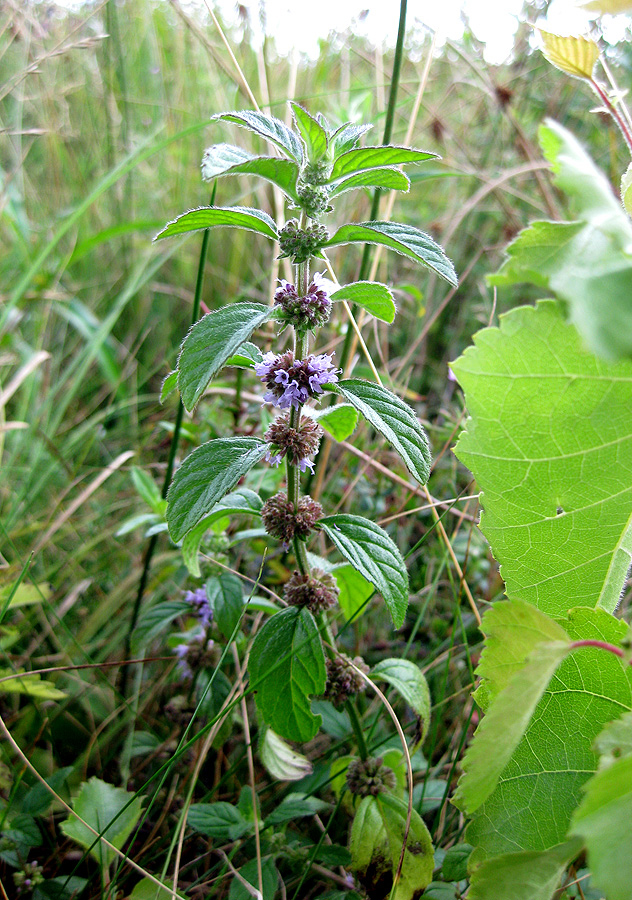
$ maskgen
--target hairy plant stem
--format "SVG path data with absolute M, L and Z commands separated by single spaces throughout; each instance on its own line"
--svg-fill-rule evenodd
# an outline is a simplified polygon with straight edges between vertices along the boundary
M 147 585 L 151 563 L 157 543 L 158 535 L 154 534 L 151 538 L 146 550 L 142 572 L 125 640 L 123 663 L 129 659 L 131 650 L 131 637 L 137 622 L 143 595 Z M 179 442 L 184 411 L 184 405 L 180 397 L 161 494 L 162 500 L 166 498 L 171 481 Z M 203 234 L 197 273 L 192 315 L 192 324 L 196 323 L 199 317 L 205 264 L 210 233 L 207 228 Z M 120 687 L 121 696 L 125 697 L 127 689 L 129 666 L 123 665 Z M 212 194 L 211 205 L 215 201 L 215 187 Z
M 630 152 L 632 153 L 632 134 L 625 119 L 611 100 L 607 92 L 601 84 L 594 79 L 590 79 L 590 83 L 593 89 L 597 94 L 612 117 L 617 125 L 627 145 Z

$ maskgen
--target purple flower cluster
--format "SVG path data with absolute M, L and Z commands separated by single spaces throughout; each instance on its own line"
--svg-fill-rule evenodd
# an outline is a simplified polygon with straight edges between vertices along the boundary
M 305 296 L 300 297 L 295 286 L 282 279 L 275 293 L 274 301 L 283 311 L 283 320 L 287 325 L 291 325 L 301 332 L 323 325 L 328 321 L 332 305 L 325 286 L 330 284 L 317 272 L 309 285 Z
M 183 599 L 192 606 L 193 612 L 205 629 L 211 624 L 213 616 L 213 612 L 207 596 L 206 589 L 203 587 L 195 590 L 186 592 Z
M 310 398 L 323 393 L 323 385 L 338 382 L 337 371 L 331 362 L 333 354 L 325 354 L 316 356 L 311 354 L 304 360 L 295 360 L 293 351 L 288 351 L 280 356 L 270 352 L 265 354 L 261 362 L 255 365 L 255 372 L 261 379 L 268 389 L 263 401 L 277 404 L 281 408 L 298 408 Z

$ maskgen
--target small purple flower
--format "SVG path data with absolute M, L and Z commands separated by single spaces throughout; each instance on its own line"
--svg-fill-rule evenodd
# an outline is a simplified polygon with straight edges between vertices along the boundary
M 189 650 L 189 644 L 185 643 L 181 643 L 174 647 L 174 652 L 178 659 L 177 667 L 183 678 L 191 678 L 193 674 L 186 658 Z
M 295 360 L 293 352 L 289 351 L 281 355 L 276 355 L 271 352 L 265 354 L 261 362 L 255 365 L 255 372 L 269 389 L 264 396 L 264 402 L 276 403 L 282 409 L 294 408 L 298 409 L 310 398 L 316 397 L 323 392 L 323 385 L 338 382 L 338 372 L 332 364 L 332 354 L 310 355 L 305 360 Z
M 192 606 L 194 613 L 197 617 L 202 625 L 206 629 L 211 624 L 213 616 L 213 612 L 208 599 L 205 588 L 198 588 L 195 590 L 186 592 L 183 599 Z

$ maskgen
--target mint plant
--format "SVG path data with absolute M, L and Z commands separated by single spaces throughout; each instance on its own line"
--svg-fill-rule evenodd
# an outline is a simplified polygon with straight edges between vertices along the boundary
M 249 688 L 254 694 L 261 734 L 261 755 L 271 772 L 278 771 L 280 755 L 293 753 L 285 741 L 304 743 L 315 737 L 323 719 L 312 710 L 312 698 L 324 697 L 347 710 L 355 731 L 357 756 L 348 759 L 337 791 L 355 816 L 351 836 L 351 865 L 366 884 L 390 881 L 396 900 L 410 900 L 432 880 L 433 846 L 424 822 L 405 797 L 404 756 L 400 750 L 386 759 L 370 756 L 355 700 L 370 681 L 362 658 L 351 659 L 337 649 L 332 613 L 351 570 L 364 586 L 382 595 L 396 629 L 403 624 L 408 604 L 408 574 L 399 548 L 383 528 L 363 516 L 346 513 L 327 514 L 319 502 L 302 492 L 301 475 L 312 469 L 325 428 L 338 440 L 350 436 L 359 414 L 392 445 L 413 477 L 425 485 L 430 474 L 430 451 L 425 433 L 412 408 L 380 383 L 344 376 L 332 354 L 316 352 L 318 335 L 339 301 L 349 301 L 386 322 L 393 322 L 396 307 L 387 285 L 366 281 L 340 286 L 323 275 L 334 276 L 326 255 L 328 249 L 349 244 L 380 244 L 430 269 L 456 287 L 457 278 L 450 260 L 430 236 L 410 225 L 383 221 L 341 224 L 331 235 L 325 223 L 338 196 L 348 191 L 367 187 L 408 190 L 410 181 L 398 166 L 432 159 L 435 153 L 395 146 L 357 146 L 370 127 L 347 123 L 334 130 L 321 115 L 315 118 L 293 103 L 294 130 L 275 118 L 250 110 L 220 114 L 213 119 L 243 126 L 276 147 L 277 155 L 257 156 L 224 142 L 210 147 L 203 156 L 202 175 L 208 181 L 224 175 L 255 174 L 277 186 L 297 214 L 281 227 L 261 209 L 212 206 L 187 211 L 166 225 L 158 240 L 221 226 L 244 229 L 278 243 L 280 253 L 292 266 L 293 282 L 282 280 L 270 304 L 239 300 L 211 312 L 194 324 L 182 343 L 176 369 L 165 381 L 163 397 L 176 387 L 186 410 L 193 413 L 212 379 L 227 365 L 250 371 L 263 387 L 262 402 L 277 408 L 278 414 L 261 437 L 239 434 L 211 439 L 188 455 L 176 471 L 167 496 L 166 520 L 173 542 L 181 542 L 184 559 L 192 575 L 200 576 L 199 551 L 204 536 L 217 520 L 243 513 L 260 519 L 267 535 L 293 554 L 295 569 L 284 587 L 282 602 L 254 636 L 248 662 Z M 430 703 L 427 686 L 419 669 L 409 661 L 383 660 L 371 675 L 397 689 L 419 717 L 413 751 L 427 730 Z M 285 489 L 264 500 L 238 484 L 256 465 L 285 466 Z M 214 609 L 225 638 L 232 638 L 245 612 L 240 588 L 230 602 L 223 594 Z M 310 540 L 320 532 L 347 562 L 327 569 L 309 552 Z M 267 322 L 277 331 L 278 347 L 264 353 L 253 335 Z M 141 634 L 156 634 L 146 616 L 138 623 Z M 182 613 L 183 600 L 167 612 L 167 623 Z M 341 402 L 318 409 L 324 397 Z

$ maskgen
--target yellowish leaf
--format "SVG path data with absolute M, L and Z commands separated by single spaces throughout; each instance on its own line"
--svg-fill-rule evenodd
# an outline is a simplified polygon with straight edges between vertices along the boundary
M 594 66 L 599 56 L 599 47 L 592 39 L 579 36 L 572 36 L 564 37 L 544 31 L 540 31 L 544 45 L 543 52 L 547 59 L 556 67 L 570 75 L 584 79 L 591 79 Z
M 622 177 L 621 184 L 621 197 L 624 207 L 630 216 L 632 216 L 632 163 L 631 163 Z
M 613 15 L 632 11 L 632 4 L 631 0 L 586 0 L 580 4 L 582 8 L 590 12 L 594 12 L 600 15 L 605 14 L 609 14 Z

